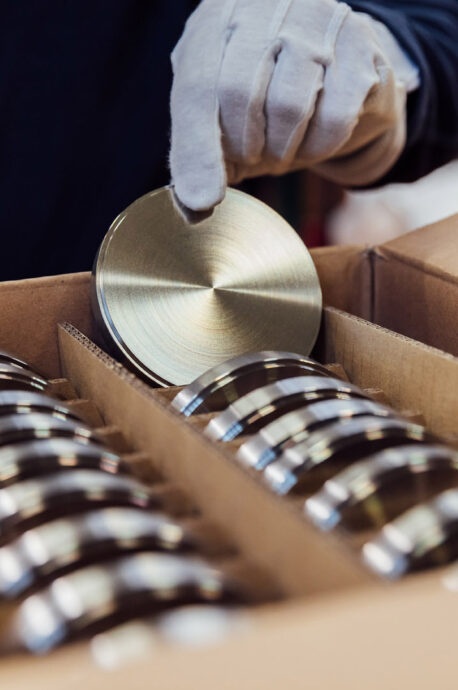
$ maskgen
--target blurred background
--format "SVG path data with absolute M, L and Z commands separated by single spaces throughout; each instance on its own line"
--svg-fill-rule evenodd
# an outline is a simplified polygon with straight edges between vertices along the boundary
M 380 244 L 409 231 L 434 222 L 458 212 L 458 161 L 453 161 L 413 183 L 389 185 L 375 189 L 347 191 L 309 172 L 292 173 L 281 178 L 264 178 L 246 181 L 241 188 L 266 202 L 286 218 L 299 233 L 309 247 L 332 244 Z

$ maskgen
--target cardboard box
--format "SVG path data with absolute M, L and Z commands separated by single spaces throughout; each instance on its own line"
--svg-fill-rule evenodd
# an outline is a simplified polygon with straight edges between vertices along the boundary
M 373 254 L 374 268 L 374 302 L 371 320 L 381 325 L 458 356 L 458 329 L 456 316 L 458 303 L 458 214 L 436 223 L 425 227 L 398 238 L 376 249 Z
M 343 688 L 376 690 L 389 687 L 455 688 L 458 669 L 454 645 L 458 630 L 458 596 L 441 585 L 443 570 L 408 578 L 392 587 L 375 580 L 361 567 L 357 553 L 342 539 L 320 534 L 304 520 L 298 500 L 276 497 L 233 460 L 233 449 L 211 443 L 202 433 L 202 423 L 181 418 L 167 406 L 172 392 L 150 389 L 93 344 L 89 302 L 89 275 L 82 274 L 0 284 L 0 346 L 13 350 L 52 377 L 67 376 L 79 396 L 93 400 L 106 424 L 120 428 L 128 445 L 148 456 L 168 481 L 182 488 L 206 519 L 219 526 L 236 549 L 239 562 L 259 573 L 259 582 L 273 582 L 282 593 L 282 600 L 257 606 L 246 628 L 219 645 L 195 650 L 173 647 L 152 649 L 150 654 L 112 674 L 94 666 L 87 644 L 71 645 L 41 660 L 21 655 L 0 660 L 1 690 L 81 689 L 143 688 L 151 684 L 164 690 L 232 688 L 262 689 Z M 410 409 L 423 415 L 430 429 L 441 434 L 454 433 L 458 405 L 453 392 L 458 383 L 458 359 L 396 334 L 329 306 L 325 311 L 316 355 L 324 362 L 341 362 L 350 379 L 364 388 L 381 389 L 391 404 L 399 410 Z M 325 291 L 346 307 L 360 312 L 367 308 L 360 296 L 367 279 L 365 251 L 357 248 L 344 250 L 339 262 L 339 249 L 319 251 L 316 260 Z M 334 282 L 347 287 L 332 293 Z

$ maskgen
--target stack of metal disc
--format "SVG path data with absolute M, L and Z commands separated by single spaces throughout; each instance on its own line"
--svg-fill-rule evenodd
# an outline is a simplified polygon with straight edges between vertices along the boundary
M 159 485 L 148 486 L 134 477 L 126 460 L 105 446 L 100 436 L 76 415 L 72 406 L 49 395 L 52 388 L 47 380 L 23 362 L 5 352 L 0 354 L 0 424 L 0 613 L 2 600 L 17 603 L 0 645 L 42 653 L 66 641 L 112 628 L 122 621 L 145 616 L 160 616 L 164 626 L 167 613 L 187 606 L 197 607 L 196 620 L 208 620 L 199 607 L 219 605 L 220 615 L 244 598 L 243 589 L 203 557 L 201 538 L 167 513 L 167 494 Z M 37 381 L 46 392 L 37 392 Z
M 334 377 L 322 364 L 294 353 L 263 351 L 234 358 L 207 371 L 179 392 L 170 405 L 185 418 L 205 413 L 205 435 L 217 442 L 236 442 L 235 456 L 240 465 L 252 472 L 272 491 L 281 496 L 304 496 L 304 514 L 323 531 L 340 529 L 353 536 L 357 544 L 371 530 L 374 536 L 361 546 L 365 563 L 380 576 L 395 578 L 415 569 L 458 559 L 458 489 L 449 487 L 458 487 L 458 453 L 440 442 L 422 426 L 402 417 L 389 407 L 369 399 L 360 388 Z
M 96 318 L 108 348 L 125 361 L 138 373 L 156 385 L 187 384 L 211 367 L 239 354 L 261 350 L 292 350 L 307 354 L 311 351 L 319 329 L 321 313 L 321 292 L 316 270 L 306 247 L 290 226 L 269 207 L 242 192 L 228 190 L 226 197 L 210 216 L 192 224 L 185 220 L 175 205 L 172 188 L 166 186 L 137 200 L 114 220 L 101 246 L 94 266 L 93 279 L 93 305 Z

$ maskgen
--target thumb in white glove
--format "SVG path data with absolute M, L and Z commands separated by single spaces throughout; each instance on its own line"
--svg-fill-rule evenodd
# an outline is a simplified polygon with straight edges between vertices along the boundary
M 345 3 L 334 0 L 204 0 L 188 21 L 184 32 L 172 55 L 174 78 L 171 97 L 172 135 L 170 158 L 172 179 L 178 199 L 187 207 L 196 211 L 212 208 L 224 198 L 226 185 L 260 174 L 277 174 L 308 167 L 333 180 L 348 185 L 367 184 L 381 176 L 394 164 L 405 144 L 405 111 L 406 93 L 418 85 L 418 74 L 385 27 L 369 17 L 352 11 Z

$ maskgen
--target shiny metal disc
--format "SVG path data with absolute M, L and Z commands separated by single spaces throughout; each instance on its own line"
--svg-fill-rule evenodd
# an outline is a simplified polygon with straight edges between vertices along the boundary
M 9 352 L 5 350 L 1 349 L 0 352 L 0 362 L 5 363 L 15 364 L 16 365 L 27 369 L 31 369 L 30 365 L 24 360 Z
M 24 481 L 0 490 L 0 543 L 9 542 L 25 531 L 62 515 L 90 510 L 97 507 L 120 506 L 128 506 L 144 508 L 161 508 L 161 499 L 157 494 L 133 478 L 119 475 L 111 475 L 105 472 L 79 469 L 67 472 L 60 472 L 41 478 Z
M 171 405 L 182 414 L 186 416 L 222 410 L 244 395 L 258 388 L 278 380 L 304 374 L 330 376 L 330 372 L 322 365 L 307 357 L 294 353 L 275 351 L 262 351 L 242 355 L 217 365 L 203 374 L 178 393 L 172 401 Z
M 199 560 L 172 554 L 141 552 L 110 561 L 106 564 L 89 566 L 55 580 L 51 585 L 28 597 L 20 606 L 16 623 L 18 636 L 25 648 L 33 652 L 43 653 L 64 642 L 89 633 L 95 629 L 99 631 L 138 616 L 152 614 L 185 604 L 223 602 L 234 598 L 235 589 L 221 571 Z
M 24 480 L 60 471 L 74 470 L 79 468 L 99 470 L 112 474 L 130 474 L 130 469 L 127 463 L 101 445 L 70 438 L 44 438 L 7 445 L 0 447 L 0 489 Z
M 342 463 L 348 465 L 363 457 L 387 447 L 412 443 L 434 442 L 436 440 L 422 426 L 410 423 L 401 419 L 360 417 L 334 423 L 314 432 L 305 440 L 283 452 L 277 460 L 267 466 L 263 473 L 264 481 L 278 494 L 286 494 L 292 491 L 301 490 L 303 482 L 307 481 L 308 475 L 317 468 L 335 473 L 335 465 Z
M 33 412 L 46 413 L 59 418 L 70 418 L 79 420 L 79 416 L 62 402 L 49 396 L 40 393 L 29 391 L 8 390 L 0 391 L 0 416 L 12 414 L 28 414 Z
M 234 439 L 242 434 L 253 432 L 275 419 L 284 413 L 301 407 L 319 400 L 341 397 L 345 399 L 352 397 L 364 399 L 365 395 L 360 389 L 353 385 L 331 377 L 302 375 L 278 381 L 272 384 L 257 389 L 237 400 L 225 410 L 211 420 L 204 431 L 206 435 L 214 440 L 226 442 Z
M 100 562 L 129 552 L 146 551 L 186 551 L 195 548 L 195 543 L 182 526 L 161 513 L 126 507 L 97 509 L 80 515 L 53 520 L 26 532 L 11 543 L 0 548 L 0 597 L 11 599 L 42 586 L 55 578 L 92 562 Z
M 388 417 L 397 416 L 393 409 L 370 400 L 360 399 L 331 399 L 313 403 L 283 415 L 263 428 L 255 435 L 240 446 L 236 457 L 243 464 L 258 470 L 262 470 L 284 451 L 288 447 L 292 446 L 304 440 L 315 430 L 335 421 L 364 416 Z
M 45 378 L 24 366 L 14 363 L 0 361 L 0 390 L 16 390 L 39 391 L 43 392 L 47 390 L 49 383 Z
M 28 414 L 13 414 L 0 417 L 0 446 L 10 444 L 24 442 L 30 440 L 58 437 L 71 438 L 84 443 L 102 443 L 98 435 L 83 422 L 70 418 L 62 419 L 47 413 L 32 413 Z
M 159 385 L 188 384 L 216 364 L 243 353 L 264 350 L 277 350 L 309 353 L 317 337 L 321 314 L 321 291 L 316 270 L 307 249 L 293 229 L 269 207 L 244 193 L 230 189 L 210 217 L 192 225 L 187 223 L 175 207 L 170 187 L 165 187 L 141 197 L 115 219 L 101 246 L 94 266 L 93 295 L 94 313 L 107 339 L 138 372 Z
M 379 575 L 387 579 L 396 579 L 411 571 L 430 566 L 439 565 L 454 561 L 458 558 L 458 489 L 451 489 L 444 492 L 434 499 L 411 509 L 383 527 L 379 534 L 363 546 L 362 553 L 366 565 Z
M 458 453 L 447 446 L 415 444 L 385 449 L 352 465 L 325 482 L 322 489 L 305 502 L 305 511 L 309 518 L 322 530 L 329 531 L 339 525 L 350 526 L 348 522 L 349 514 L 358 507 L 365 517 L 364 526 L 380 526 L 400 513 L 428 497 L 428 490 L 437 494 L 437 485 L 433 480 L 435 475 L 442 475 L 443 483 L 450 482 L 451 475 L 456 475 L 455 486 L 458 482 Z M 419 487 L 424 495 L 419 495 Z

